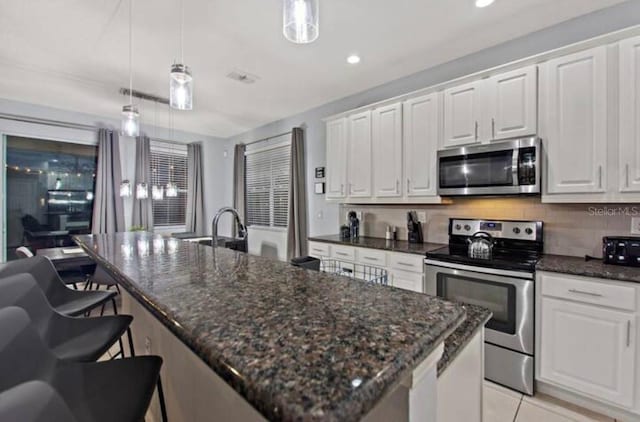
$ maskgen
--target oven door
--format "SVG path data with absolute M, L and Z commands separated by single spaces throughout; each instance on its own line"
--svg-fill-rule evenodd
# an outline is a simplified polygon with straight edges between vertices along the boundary
M 449 300 L 476 305 L 489 309 L 494 314 L 485 327 L 485 341 L 509 349 L 531 355 L 534 353 L 534 286 L 533 275 L 529 273 L 463 265 L 427 259 L 425 269 L 425 293 L 436 295 Z

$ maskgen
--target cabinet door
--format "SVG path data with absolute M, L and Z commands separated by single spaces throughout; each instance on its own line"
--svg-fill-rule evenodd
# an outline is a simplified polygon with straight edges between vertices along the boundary
M 424 287 L 423 274 L 419 273 L 397 270 L 391 270 L 392 279 L 391 283 L 393 287 L 397 287 L 402 289 L 409 290 L 420 293 L 424 293 Z
M 327 147 L 326 166 L 327 170 L 326 179 L 326 197 L 329 199 L 342 199 L 346 197 L 347 174 L 347 140 L 347 120 L 344 118 L 339 119 L 327 122 L 326 127 L 326 139 Z
M 518 137 L 523 137 L 537 134 L 537 66 L 531 66 L 491 77 L 486 84 L 487 90 L 488 112 L 490 131 L 489 139 L 496 140 Z
M 604 193 L 606 185 L 607 140 L 607 66 L 606 47 L 603 46 L 551 60 L 541 65 L 541 133 L 547 153 L 547 193 Z
M 640 37 L 635 37 L 620 42 L 620 64 L 619 68 L 620 76 L 620 122 L 619 131 L 620 141 L 619 147 L 620 177 L 619 184 L 621 192 L 640 192 Z
M 372 185 L 371 177 L 372 161 L 371 111 L 366 111 L 349 117 L 349 142 L 348 165 L 349 183 L 348 196 L 353 197 L 371 197 Z
M 402 111 L 401 104 L 399 103 L 372 110 L 372 138 L 373 160 L 375 172 L 373 173 L 374 193 L 375 197 L 399 197 L 402 193 L 400 184 L 402 179 Z
M 635 318 L 633 314 L 605 309 L 599 307 L 543 297 L 541 315 L 541 338 L 540 375 L 543 379 L 597 398 L 628 407 L 633 405 L 636 345 L 635 332 Z
M 404 148 L 404 165 L 406 177 L 406 196 L 410 197 L 429 196 L 436 196 L 437 156 L 439 129 L 439 96 L 437 92 L 429 95 L 408 100 L 403 105 L 403 112 L 404 130 L 403 134 Z
M 474 81 L 474 82 L 450 88 L 444 91 L 444 146 L 447 147 L 476 143 L 480 142 L 481 99 L 481 91 L 484 81 Z

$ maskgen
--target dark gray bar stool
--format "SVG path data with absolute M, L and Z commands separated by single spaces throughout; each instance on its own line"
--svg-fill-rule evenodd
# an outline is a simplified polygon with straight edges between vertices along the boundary
M 146 356 L 93 363 L 80 363 L 59 360 L 45 345 L 32 325 L 28 315 L 23 309 L 16 307 L 8 307 L 0 310 L 0 380 L 0 392 L 26 382 L 39 380 L 47 383 L 61 396 L 75 418 L 79 421 L 112 422 L 138 422 L 143 420 L 159 378 L 162 359 L 156 356 Z M 159 394 L 162 408 L 165 401 L 159 387 Z
M 44 293 L 52 307 L 59 313 L 70 316 L 79 316 L 111 301 L 115 313 L 117 314 L 117 309 L 115 301 L 116 291 L 79 291 L 66 287 L 65 283 L 61 280 L 52 263 L 44 256 L 36 256 L 9 262 L 0 268 L 0 278 L 4 278 L 10 276 L 22 273 L 28 273 L 33 276 Z
M 78 420 L 72 415 L 71 411 L 62 398 L 51 386 L 41 381 L 30 381 L 19 385 L 0 393 L 0 421 L 41 422 L 75 422 Z
M 29 316 L 34 327 L 43 341 L 58 358 L 77 361 L 96 361 L 109 350 L 112 345 L 118 342 L 120 347 L 119 355 L 124 356 L 124 350 L 121 339 L 125 332 L 128 336 L 131 355 L 134 355 L 131 332 L 129 327 L 133 318 L 127 315 L 120 315 L 90 318 L 75 318 L 62 315 L 53 310 L 31 274 L 25 273 L 0 279 L 0 309 L 10 306 L 17 306 L 25 310 Z

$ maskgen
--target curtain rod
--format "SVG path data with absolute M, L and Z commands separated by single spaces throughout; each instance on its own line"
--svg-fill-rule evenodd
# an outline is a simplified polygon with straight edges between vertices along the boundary
M 91 131 L 95 131 L 99 129 L 97 126 L 82 124 L 49 119 L 32 117 L 21 115 L 5 113 L 0 113 L 0 119 L 11 120 L 19 122 L 38 124 L 52 126 L 75 129 Z
M 248 143 L 244 144 L 246 146 L 262 142 L 269 141 L 269 140 L 277 138 L 281 136 L 287 135 L 292 133 L 292 130 L 276 135 L 262 139 Z

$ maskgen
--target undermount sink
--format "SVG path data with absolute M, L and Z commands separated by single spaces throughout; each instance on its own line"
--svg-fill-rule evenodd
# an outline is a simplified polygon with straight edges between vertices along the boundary
M 247 240 L 245 239 L 222 238 L 218 238 L 218 242 L 217 246 L 239 251 L 246 252 L 248 251 L 247 244 Z M 212 238 L 200 240 L 197 242 L 202 245 L 211 246 L 212 244 Z

